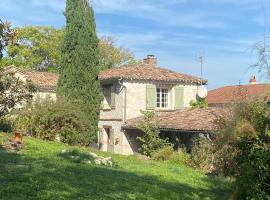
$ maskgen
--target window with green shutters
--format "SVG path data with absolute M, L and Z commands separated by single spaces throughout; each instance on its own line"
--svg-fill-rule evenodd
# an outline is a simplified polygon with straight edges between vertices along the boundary
M 177 109 L 183 108 L 184 106 L 184 88 L 182 87 L 175 87 L 175 104 L 174 108 Z
M 152 110 L 156 108 L 156 86 L 154 85 L 147 85 L 146 88 L 146 109 Z

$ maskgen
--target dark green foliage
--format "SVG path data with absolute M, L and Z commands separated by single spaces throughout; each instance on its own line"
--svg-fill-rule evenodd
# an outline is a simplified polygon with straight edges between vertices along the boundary
M 98 131 L 97 125 L 99 116 L 101 97 L 100 84 L 98 80 L 99 67 L 99 52 L 98 45 L 99 41 L 97 37 L 95 24 L 94 13 L 87 0 L 67 0 L 65 15 L 67 24 L 61 50 L 60 79 L 59 77 L 57 92 L 58 96 L 64 96 L 78 105 L 78 107 L 86 113 L 91 133 L 94 134 Z
M 241 138 L 237 143 L 238 152 L 235 157 L 235 161 L 237 165 L 235 169 L 236 184 L 237 190 L 237 199 L 254 199 L 259 200 L 270 199 L 270 136 L 269 132 L 266 134 L 261 134 L 257 137 L 251 137 L 249 136 Z
M 11 120 L 6 117 L 2 117 L 1 119 L 0 117 L 0 131 L 7 132 L 12 132 L 13 130 L 13 124 L 12 120 Z
M 151 156 L 153 152 L 166 146 L 171 145 L 168 141 L 160 138 L 159 135 L 160 131 L 158 118 L 157 117 L 155 113 L 150 111 L 141 111 L 144 115 L 144 120 L 139 124 L 138 129 L 142 131 L 143 132 L 142 136 L 137 137 L 137 138 L 142 144 L 139 150 L 142 154 L 147 156 Z
M 88 145 L 93 141 L 94 135 L 89 131 L 91 130 L 88 124 L 88 120 L 78 106 L 64 99 L 59 98 L 56 102 L 48 98 L 44 100 L 38 99 L 20 110 L 17 115 L 16 122 L 16 129 L 25 132 L 30 135 L 44 139 L 49 140 L 54 140 L 59 137 L 61 141 L 70 144 Z

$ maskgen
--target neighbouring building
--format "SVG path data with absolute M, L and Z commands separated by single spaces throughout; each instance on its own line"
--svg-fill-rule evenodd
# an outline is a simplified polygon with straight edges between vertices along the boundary
M 34 84 L 37 89 L 37 92 L 35 93 L 33 98 L 35 99 L 39 97 L 41 98 L 45 98 L 49 96 L 53 99 L 56 99 L 56 89 L 58 78 L 58 74 L 45 72 L 35 71 L 27 69 L 24 69 L 18 68 L 14 66 L 9 66 L 5 68 L 4 67 L 4 72 L 14 74 L 14 77 L 18 78 L 23 81 L 26 82 L 26 81 L 30 81 Z
M 269 102 L 270 100 L 270 84 L 257 84 L 255 76 L 252 76 L 249 82 L 249 84 L 243 85 L 239 85 L 227 86 L 215 89 L 208 92 L 208 95 L 206 99 L 208 103 L 209 107 L 224 107 L 229 106 L 235 103 L 244 101 L 253 100 L 261 101 L 265 101 Z
M 172 71 L 158 66 L 156 57 L 150 54 L 142 63 L 130 65 L 125 65 L 102 71 L 98 76 L 102 86 L 104 98 L 100 115 L 99 128 L 100 128 L 99 141 L 101 151 L 108 151 L 123 154 L 132 154 L 137 151 L 140 145 L 136 139 L 140 132 L 136 127 L 136 122 L 140 120 L 142 115 L 140 111 L 156 111 L 161 118 L 164 131 L 161 134 L 168 132 L 167 136 L 182 134 L 187 137 L 188 136 L 181 133 L 193 132 L 207 132 L 212 129 L 205 118 L 211 111 L 207 110 L 197 111 L 187 109 L 191 100 L 196 100 L 198 87 L 202 84 L 207 84 L 207 80 L 192 76 Z M 196 115 L 202 113 L 202 115 Z M 199 118 L 200 122 L 197 121 Z

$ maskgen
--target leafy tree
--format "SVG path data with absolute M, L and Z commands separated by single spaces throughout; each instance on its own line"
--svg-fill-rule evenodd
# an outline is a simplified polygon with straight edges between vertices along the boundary
M 3 22 L 0 18 L 0 62 L 2 59 L 4 54 L 3 53 L 3 52 L 12 39 L 14 34 L 13 29 L 11 27 L 11 23 L 9 22 Z
M 57 29 L 52 27 L 42 26 L 27 26 L 16 28 L 12 31 L 10 23 L 5 23 L 3 29 L 5 33 L 3 37 L 3 42 L 2 46 L 7 48 L 7 54 L 0 63 L 0 66 L 15 65 L 18 67 L 28 68 L 40 70 L 58 71 L 60 60 L 61 49 L 60 48 L 62 40 L 64 36 L 64 29 Z M 117 47 L 115 43 L 115 39 L 110 36 L 103 36 L 99 41 L 101 69 L 111 68 L 112 67 L 119 66 L 126 63 L 132 63 L 139 62 L 134 59 L 133 54 L 127 49 L 123 47 Z
M 19 67 L 35 69 L 40 70 L 46 70 L 50 69 L 56 72 L 56 67 L 60 66 L 59 65 L 60 55 L 60 44 L 63 37 L 63 33 L 62 29 L 56 29 L 52 27 L 42 26 L 25 26 L 14 29 L 14 36 L 11 43 L 8 44 L 7 49 L 7 54 L 4 58 L 1 63 L 2 66 L 5 66 L 13 64 Z
M 0 71 L 0 117 L 4 117 L 6 115 L 17 105 L 22 103 L 26 100 L 28 100 L 32 98 L 32 93 L 35 92 L 35 87 L 29 82 L 24 83 L 18 78 L 14 78 L 13 74 L 7 73 Z
M 96 32 L 94 13 L 87 0 L 67 0 L 65 13 L 67 25 L 66 26 L 65 34 L 61 48 L 61 52 L 60 75 L 58 83 L 57 92 L 57 96 L 64 96 L 70 100 L 77 103 L 78 106 L 87 114 L 89 122 L 91 134 L 96 134 L 98 131 L 97 123 L 98 123 L 101 99 L 100 84 L 97 77 L 100 70 L 98 40 Z
M 119 47 L 117 48 L 115 44 L 115 40 L 114 38 L 109 36 L 105 36 L 100 39 L 99 45 L 101 57 L 101 63 L 102 69 L 103 69 L 120 66 L 120 65 L 134 63 L 139 62 L 135 60 L 133 54 L 127 49 L 123 47 Z
M 139 124 L 137 128 L 143 132 L 142 136 L 137 136 L 137 140 L 141 142 L 142 144 L 139 150 L 143 154 L 151 157 L 154 152 L 167 146 L 171 145 L 168 141 L 160 138 L 159 135 L 160 132 L 159 121 L 155 113 L 156 112 L 146 111 L 141 111 L 144 116 L 144 120 Z

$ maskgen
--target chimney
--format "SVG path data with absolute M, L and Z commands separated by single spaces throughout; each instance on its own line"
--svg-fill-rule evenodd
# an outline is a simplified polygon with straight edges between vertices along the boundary
M 251 77 L 249 81 L 249 83 L 253 85 L 256 84 L 256 76 L 254 75 L 252 76 Z
M 155 55 L 147 55 L 147 56 L 143 61 L 145 64 L 154 65 L 158 64 L 157 63 L 157 59 Z

